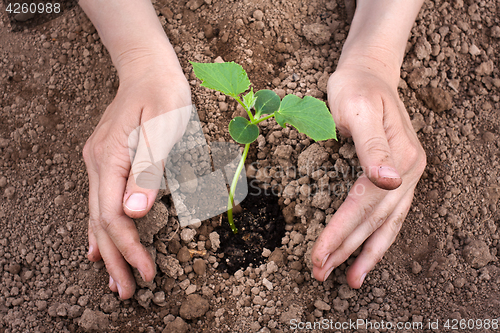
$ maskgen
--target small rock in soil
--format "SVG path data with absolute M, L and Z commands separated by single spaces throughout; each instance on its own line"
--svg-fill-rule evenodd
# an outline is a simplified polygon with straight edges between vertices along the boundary
M 63 206 L 67 203 L 68 199 L 65 195 L 58 195 L 54 200 L 55 205 L 58 206 Z
M 83 312 L 83 315 L 77 321 L 78 325 L 88 331 L 96 330 L 97 331 L 106 331 L 109 327 L 109 320 L 107 315 L 99 311 L 94 311 L 88 308 Z
M 76 318 L 82 315 L 83 311 L 83 308 L 79 305 L 73 305 L 68 308 L 67 313 L 68 318 Z
M 218 233 L 214 231 L 215 232 L 213 232 L 209 234 L 209 238 L 211 243 L 212 248 L 215 252 L 220 246 L 220 237 Z
M 315 194 L 312 201 L 311 206 L 321 209 L 325 210 L 330 206 L 332 199 L 330 194 L 326 191 L 319 191 L 319 192 Z
M 413 261 L 412 263 L 412 267 L 411 267 L 413 274 L 417 274 L 421 272 L 422 271 L 422 267 L 421 266 L 417 261 Z
M 135 297 L 139 304 L 143 307 L 147 309 L 149 306 L 154 295 L 153 294 L 151 290 L 147 289 L 140 289 L 135 295 Z
M 314 305 L 316 309 L 323 311 L 330 311 L 331 308 L 330 305 L 323 301 L 324 300 L 316 300 L 314 304 Z
M 480 64 L 475 70 L 476 74 L 480 76 L 488 76 L 492 74 L 495 67 L 493 62 L 494 61 L 490 60 Z
M 270 263 L 273 262 L 277 265 L 280 266 L 284 265 L 285 261 L 284 253 L 283 252 L 280 248 L 276 248 L 269 257 L 269 261 Z
M 196 260 L 195 258 L 193 265 L 193 269 L 195 272 L 197 274 L 201 276 L 205 275 L 206 269 L 206 264 L 204 260 L 202 259 L 197 258 Z
M 162 254 L 158 254 L 157 256 L 157 260 L 156 261 L 161 271 L 168 275 L 170 277 L 175 279 L 180 276 L 184 274 L 184 271 L 182 267 L 179 263 L 179 260 L 171 256 L 166 256 Z
M 282 313 L 280 317 L 281 324 L 282 323 L 286 325 L 289 325 L 292 320 L 294 319 L 301 318 L 303 312 L 303 308 L 296 304 L 291 304 L 289 307 L 288 311 Z
M 300 154 L 298 158 L 298 168 L 300 173 L 309 175 L 321 166 L 325 162 L 328 160 L 329 155 L 327 151 L 323 147 L 316 143 L 311 145 Z
M 339 150 L 339 154 L 346 159 L 352 159 L 356 153 L 355 146 L 349 143 L 345 143 Z
M 191 256 L 189 252 L 189 249 L 185 246 L 178 251 L 177 256 L 177 260 L 179 260 L 179 262 L 183 263 L 187 262 L 191 260 Z
M 105 294 L 101 299 L 100 308 L 106 313 L 111 313 L 117 310 L 120 304 L 120 301 L 112 294 Z
M 440 88 L 423 88 L 418 91 L 417 97 L 424 102 L 427 107 L 437 113 L 441 113 L 442 112 L 451 109 L 453 105 L 451 95 L 446 91 Z
M 494 259 L 490 252 L 488 245 L 484 241 L 480 240 L 474 240 L 464 247 L 463 254 L 465 259 L 472 267 L 477 268 L 481 268 L 487 265 L 490 261 L 494 260 Z
M 356 292 L 350 288 L 347 284 L 342 284 L 338 290 L 338 294 L 341 299 L 349 299 L 355 296 L 356 294 Z
M 180 317 L 177 317 L 175 320 L 168 323 L 162 333 L 187 333 L 189 329 L 189 325 Z
M 134 220 L 139 233 L 140 239 L 143 244 L 148 245 L 153 243 L 153 239 L 156 234 L 168 223 L 168 209 L 163 203 L 159 202 L 155 202 L 150 210 L 144 217 Z
M 179 313 L 182 318 L 186 320 L 189 320 L 201 317 L 209 310 L 209 304 L 207 300 L 197 294 L 188 295 L 182 304 Z
M 21 270 L 21 266 L 18 264 L 10 264 L 8 267 L 8 271 L 12 274 L 18 274 Z
M 416 132 L 417 132 L 424 128 L 426 125 L 423 114 L 417 113 L 416 113 L 411 121 L 413 127 L 415 131 Z
M 185 228 L 181 231 L 181 235 L 180 236 L 182 240 L 186 243 L 187 243 L 191 242 L 194 238 L 196 234 L 196 230 L 194 230 L 190 228 Z
M 349 306 L 349 304 L 347 300 L 346 300 L 338 297 L 333 300 L 333 306 L 334 310 L 341 313 L 347 310 Z
M 8 199 L 12 199 L 14 197 L 15 191 L 16 193 L 15 187 L 11 186 L 9 187 L 7 187 L 4 192 L 4 197 L 6 197 Z
M 331 33 L 327 25 L 316 23 L 311 24 L 303 26 L 302 32 L 305 38 L 310 42 L 316 45 L 321 45 L 327 43 L 330 39 Z

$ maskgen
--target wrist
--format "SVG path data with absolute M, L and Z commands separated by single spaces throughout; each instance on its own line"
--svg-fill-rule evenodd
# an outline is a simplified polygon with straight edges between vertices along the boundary
M 364 43 L 361 45 L 345 45 L 337 66 L 337 71 L 346 68 L 356 68 L 370 73 L 382 79 L 392 87 L 396 88 L 398 85 L 400 77 L 400 70 L 401 64 L 399 60 L 400 56 L 395 51 L 378 46 L 375 46 Z
M 126 48 L 122 50 L 114 56 L 112 56 L 113 62 L 117 70 L 120 81 L 124 82 L 125 80 L 136 79 L 149 73 L 154 73 L 154 75 L 160 75 L 159 70 L 163 73 L 184 75 L 177 57 L 173 48 L 169 42 L 165 39 L 164 43 L 149 43 L 147 46 L 140 43 L 133 44 L 130 48 Z

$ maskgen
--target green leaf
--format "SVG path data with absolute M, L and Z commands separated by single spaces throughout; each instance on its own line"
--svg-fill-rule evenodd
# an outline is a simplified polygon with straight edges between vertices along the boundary
M 271 114 L 278 110 L 280 107 L 281 100 L 279 96 L 273 91 L 265 89 L 259 91 L 254 95 L 257 97 L 257 101 L 255 103 L 255 117 L 258 118 L 264 114 Z
M 282 100 L 279 110 L 275 112 L 275 118 L 279 125 L 284 127 L 286 123 L 290 124 L 296 128 L 299 132 L 304 133 L 315 141 L 320 141 L 333 138 L 336 139 L 336 133 L 334 120 L 325 103 L 311 96 L 306 96 L 302 99 L 295 95 L 287 95 Z
M 247 90 L 251 84 L 247 74 L 243 67 L 233 62 L 215 63 L 199 63 L 191 62 L 196 77 L 203 81 L 202 82 L 201 86 L 216 90 L 233 97 L 236 97 Z
M 232 138 L 237 142 L 243 144 L 251 143 L 256 140 L 259 134 L 259 129 L 257 125 L 253 124 L 245 118 L 241 117 L 236 117 L 230 121 L 229 126 L 229 132 Z
M 257 99 L 258 98 L 254 95 L 253 88 L 252 88 L 250 92 L 249 92 L 243 97 L 243 101 L 247 108 L 247 110 L 250 110 L 254 106 Z

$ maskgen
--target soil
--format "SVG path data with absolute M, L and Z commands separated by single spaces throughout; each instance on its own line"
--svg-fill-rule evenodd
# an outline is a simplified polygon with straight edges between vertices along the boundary
M 179 231 L 171 205 L 157 210 L 168 217 L 168 224 L 149 246 L 160 269 L 153 284 L 139 283 L 134 299 L 123 301 L 108 290 L 108 276 L 102 264 L 87 261 L 88 180 L 80 151 L 116 92 L 119 82 L 108 55 L 90 21 L 77 5 L 54 19 L 13 27 L 2 2 L 0 21 L 0 332 L 221 332 L 292 332 L 291 320 L 317 322 L 326 319 L 337 323 L 360 319 L 381 322 L 423 322 L 427 329 L 409 329 L 405 331 L 446 331 L 444 324 L 474 319 L 490 320 L 490 328 L 461 330 L 487 332 L 494 331 L 492 319 L 500 317 L 499 211 L 500 185 L 499 163 L 500 155 L 500 9 L 498 1 L 426 0 L 411 32 L 398 90 L 427 154 L 428 165 L 416 189 L 414 202 L 397 240 L 358 290 L 348 288 L 344 274 L 353 257 L 336 269 L 325 283 L 312 279 L 308 252 L 328 218 L 338 209 L 356 175 L 359 164 L 350 139 L 314 143 L 290 128 L 283 129 L 273 120 L 261 123 L 261 134 L 250 155 L 256 179 L 284 189 L 280 198 L 286 223 L 282 242 L 261 265 L 238 270 L 233 274 L 217 270 L 227 256 L 219 257 L 220 235 L 214 231 L 218 221 L 207 221 Z M 248 72 L 255 89 L 270 88 L 281 94 L 311 95 L 325 100 L 327 79 L 334 70 L 349 28 L 343 0 L 317 1 L 152 0 L 159 17 L 178 54 L 190 84 L 208 142 L 231 141 L 226 128 L 231 117 L 242 112 L 233 101 L 199 86 L 187 60 L 213 62 L 217 57 L 242 64 Z M 312 158 L 318 168 L 342 172 L 300 172 L 300 162 Z M 335 185 L 338 191 L 327 197 L 313 191 Z
M 259 267 L 265 258 L 262 254 L 265 248 L 269 256 L 273 250 L 281 245 L 281 240 L 285 233 L 285 221 L 278 202 L 278 197 L 264 191 L 252 190 L 241 204 L 241 211 L 234 215 L 234 223 L 238 230 L 238 234 L 234 234 L 229 225 L 227 215 L 222 216 L 222 225 L 214 230 L 220 235 L 221 246 L 217 252 L 224 254 L 224 261 L 217 267 L 221 270 L 233 274 L 240 269 L 244 270 L 248 267 Z

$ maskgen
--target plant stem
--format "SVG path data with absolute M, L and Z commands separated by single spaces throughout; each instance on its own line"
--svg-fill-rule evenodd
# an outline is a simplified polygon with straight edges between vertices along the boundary
M 256 124 L 257 124 L 263 121 L 275 116 L 274 114 L 274 113 L 267 116 L 263 117 L 259 119 L 254 122 L 251 123 Z
M 235 234 L 239 231 L 234 224 L 232 211 L 234 202 L 234 195 L 236 188 L 238 179 L 244 166 L 245 161 L 249 151 L 250 143 L 245 145 L 243 154 L 235 172 L 231 185 L 229 194 L 227 216 L 228 214 L 228 221 L 233 232 Z
M 255 120 L 250 110 L 251 109 L 248 109 L 238 96 L 233 96 L 238 103 L 244 108 L 248 115 L 251 122 L 253 123 Z

